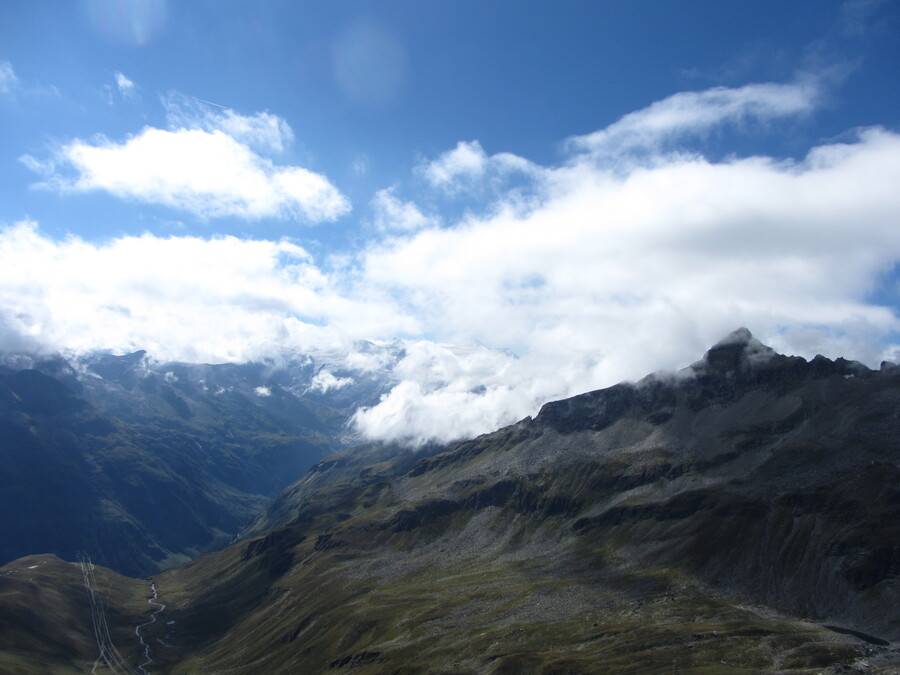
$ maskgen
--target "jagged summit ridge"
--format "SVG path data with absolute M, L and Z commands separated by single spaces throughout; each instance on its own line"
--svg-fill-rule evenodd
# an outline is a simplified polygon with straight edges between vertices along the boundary
M 703 375 L 750 376 L 751 379 L 769 376 L 779 372 L 785 375 L 792 373 L 802 377 L 804 373 L 815 373 L 822 375 L 834 373 L 851 376 L 864 375 L 873 371 L 862 363 L 841 357 L 833 360 L 819 354 L 809 361 L 799 356 L 789 356 L 779 353 L 753 336 L 749 329 L 741 327 L 733 331 L 710 348 L 700 360 L 683 370 L 681 374 L 688 376 Z M 893 364 L 883 363 L 881 368 L 885 368 Z
M 690 367 L 696 370 L 734 371 L 744 370 L 766 363 L 779 356 L 772 348 L 764 344 L 753 336 L 749 329 L 741 327 L 732 332 L 709 349 L 701 360 Z
M 719 341 L 713 348 L 720 346 L 734 344 L 742 344 L 746 345 L 752 342 L 758 342 L 754 337 L 749 329 L 745 327 L 739 327 L 728 335 Z
M 712 400 L 734 400 L 753 388 L 776 386 L 781 388 L 795 386 L 806 380 L 826 378 L 835 375 L 843 377 L 866 377 L 874 372 L 861 363 L 840 358 L 832 360 L 820 355 L 809 361 L 799 356 L 783 356 L 753 336 L 747 328 L 741 327 L 730 333 L 711 347 L 700 360 L 677 372 L 663 371 L 650 374 L 636 383 L 625 382 L 565 399 L 546 403 L 535 418 L 536 422 L 566 430 L 603 428 L 625 414 L 649 413 L 665 401 L 670 407 L 686 401 L 693 405 Z

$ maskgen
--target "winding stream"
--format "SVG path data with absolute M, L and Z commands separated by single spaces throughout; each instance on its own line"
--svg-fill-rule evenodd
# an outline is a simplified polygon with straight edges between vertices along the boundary
M 146 642 L 141 634 L 141 629 L 156 622 L 158 614 L 165 609 L 165 604 L 157 602 L 158 595 L 155 583 L 151 582 L 150 585 L 152 593 L 152 597 L 148 599 L 148 603 L 157 607 L 151 614 L 150 620 L 135 627 L 134 632 L 140 643 L 145 660 L 141 664 L 137 666 L 138 671 L 144 675 L 149 675 L 144 666 L 149 665 L 153 660 L 150 655 L 150 645 Z

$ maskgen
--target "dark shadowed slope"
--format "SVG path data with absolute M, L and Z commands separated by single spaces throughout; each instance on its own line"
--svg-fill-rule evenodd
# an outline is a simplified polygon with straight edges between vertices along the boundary
M 72 362 L 61 359 L 28 360 L 28 368 L 0 367 L 0 562 L 33 553 L 55 553 L 71 560 L 80 549 L 90 553 L 95 561 L 129 574 L 147 574 L 228 543 L 269 499 L 325 455 L 340 448 L 345 423 L 353 409 L 343 400 L 308 391 L 305 386 L 316 371 L 310 359 L 275 366 L 260 364 L 224 365 L 156 364 L 139 352 L 126 356 L 92 355 Z M 380 393 L 378 381 L 360 383 L 355 390 L 365 403 Z

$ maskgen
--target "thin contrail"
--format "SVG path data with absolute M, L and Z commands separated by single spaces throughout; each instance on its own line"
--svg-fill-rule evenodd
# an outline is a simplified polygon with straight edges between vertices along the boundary
M 214 106 L 224 109 L 228 109 L 228 107 L 223 105 L 218 104 L 201 98 L 194 96 L 195 100 L 197 100 L 203 103 Z

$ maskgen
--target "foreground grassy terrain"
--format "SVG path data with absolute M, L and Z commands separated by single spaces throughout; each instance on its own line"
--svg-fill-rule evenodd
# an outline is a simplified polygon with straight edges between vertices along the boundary
M 91 606 L 81 567 L 50 555 L 24 557 L 0 568 L 0 673 L 58 673 L 91 672 L 96 662 L 96 672 L 109 672 L 99 660 L 99 650 L 91 613 Z M 102 600 L 111 640 L 127 663 L 140 664 L 139 644 L 134 636 L 134 627 L 143 621 L 148 609 L 149 585 L 146 580 L 132 579 L 98 566 L 94 570 L 98 598 Z
M 554 523 L 536 523 L 523 516 L 508 518 L 495 506 L 476 515 L 456 514 L 429 531 L 392 531 L 397 512 L 369 508 L 364 515 L 328 514 L 322 523 L 293 524 L 153 578 L 165 609 L 143 632 L 153 659 L 146 671 L 161 673 L 455 672 L 459 673 L 574 672 L 650 672 L 819 673 L 828 668 L 861 668 L 860 672 L 897 672 L 899 652 L 711 590 L 676 568 L 635 569 L 617 559 L 616 551 L 588 546 L 573 536 L 560 537 Z M 0 673 L 90 672 L 98 654 L 79 566 L 47 556 L 26 558 L 0 569 L 0 615 L 15 618 L 2 626 Z M 129 579 L 98 568 L 97 577 L 115 645 L 129 664 L 143 663 L 133 629 L 151 615 L 149 582 Z M 549 537 L 556 539 L 554 547 L 532 545 Z M 477 551 L 489 539 L 504 545 Z M 101 667 L 94 672 L 117 672 Z
M 851 636 L 837 634 L 811 622 L 788 618 L 765 608 L 748 606 L 688 583 L 668 570 L 650 570 L 636 575 L 586 570 L 566 574 L 553 562 L 478 559 L 446 565 L 432 564 L 395 576 L 359 576 L 354 568 L 363 561 L 332 551 L 316 551 L 313 541 L 300 544 L 292 552 L 305 558 L 292 571 L 267 588 L 257 590 L 258 604 L 242 608 L 239 619 L 223 612 L 234 604 L 231 590 L 249 582 L 222 569 L 220 586 L 194 590 L 184 570 L 164 575 L 160 582 L 176 610 L 169 614 L 182 629 L 171 631 L 165 642 L 182 645 L 160 653 L 174 673 L 329 672 L 389 673 L 668 672 L 821 672 L 825 667 L 885 663 L 883 672 L 890 672 L 891 649 L 879 648 Z M 223 610 L 215 629 L 217 637 L 199 650 L 190 646 L 204 643 L 204 629 L 211 625 L 210 606 Z
M 865 672 L 895 672 L 900 655 L 895 648 L 883 647 L 705 589 L 675 570 L 661 569 L 630 572 L 595 559 L 580 566 L 555 553 L 539 559 L 516 556 L 435 559 L 417 554 L 409 537 L 399 537 L 388 550 L 361 541 L 363 520 L 332 529 L 330 539 L 304 538 L 297 530 L 231 548 L 155 578 L 160 601 L 166 605 L 157 622 L 143 629 L 154 659 L 147 671 L 179 673 L 338 672 L 383 673 L 649 672 L 818 673 L 833 667 L 866 667 Z M 61 614 L 56 598 L 48 599 L 55 613 L 45 617 L 48 623 L 75 627 L 50 640 L 62 644 L 59 650 L 44 649 L 39 661 L 5 661 L 11 672 L 87 672 L 93 647 L 78 570 L 71 564 L 55 562 L 57 578 L 43 580 L 65 595 L 68 615 Z M 110 621 L 120 627 L 114 636 L 122 654 L 138 663 L 137 644 L 127 628 L 147 620 L 147 585 L 104 574 Z M 79 659 L 62 658 L 76 645 Z M 58 658 L 54 671 L 43 669 Z M 288 558 L 291 568 L 280 574 Z

